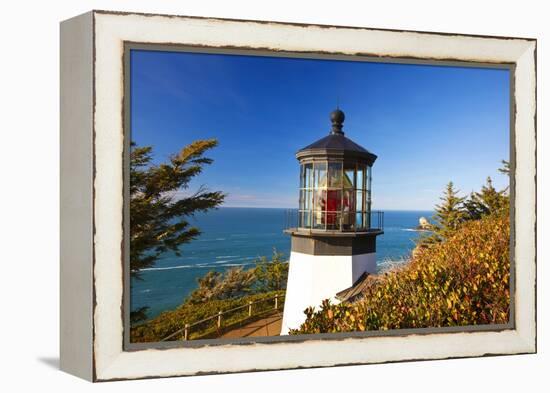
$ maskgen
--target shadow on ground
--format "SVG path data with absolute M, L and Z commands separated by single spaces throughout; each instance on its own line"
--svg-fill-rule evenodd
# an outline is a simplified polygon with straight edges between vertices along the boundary
M 60 362 L 59 357 L 39 357 L 37 360 L 47 366 L 54 369 L 59 370 L 59 364 Z

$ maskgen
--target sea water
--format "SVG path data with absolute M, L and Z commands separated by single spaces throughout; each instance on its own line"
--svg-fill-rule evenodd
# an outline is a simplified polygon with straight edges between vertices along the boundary
M 232 267 L 252 268 L 262 255 L 270 258 L 274 250 L 281 252 L 286 260 L 290 252 L 290 236 L 283 233 L 285 222 L 285 209 L 269 208 L 222 208 L 197 215 L 189 220 L 190 225 L 198 227 L 202 233 L 198 238 L 180 247 L 181 256 L 177 256 L 172 252 L 167 252 L 150 268 L 142 270 L 140 279 L 131 279 L 131 310 L 145 306 L 149 307 L 147 314 L 151 318 L 162 312 L 177 307 L 197 286 L 197 279 L 211 270 L 222 272 Z M 377 263 L 379 272 L 397 264 L 405 263 L 415 245 L 420 232 L 414 231 L 421 216 L 429 218 L 434 213 L 429 211 L 384 211 L 384 234 L 377 237 Z

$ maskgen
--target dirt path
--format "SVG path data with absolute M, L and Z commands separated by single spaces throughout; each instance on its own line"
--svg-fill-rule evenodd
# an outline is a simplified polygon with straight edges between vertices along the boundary
M 282 313 L 277 312 L 260 320 L 255 321 L 238 328 L 225 333 L 219 338 L 236 338 L 247 337 L 270 336 L 276 336 L 280 334 L 282 323 Z

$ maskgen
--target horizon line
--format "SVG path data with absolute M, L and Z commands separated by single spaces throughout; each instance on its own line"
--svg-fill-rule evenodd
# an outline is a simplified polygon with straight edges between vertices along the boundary
M 283 207 L 263 206 L 227 206 L 223 205 L 215 208 L 236 208 L 259 209 L 289 209 L 298 210 L 298 208 L 296 207 Z M 436 211 L 433 209 L 422 209 L 400 208 L 378 208 L 376 209 L 371 209 L 371 211 Z

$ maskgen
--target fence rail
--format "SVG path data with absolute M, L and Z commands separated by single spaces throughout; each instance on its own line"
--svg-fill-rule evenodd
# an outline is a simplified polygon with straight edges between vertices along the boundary
M 221 329 L 224 317 L 237 311 L 248 308 L 248 315 L 244 318 L 234 323 L 241 323 L 251 317 L 260 315 L 268 311 L 278 310 L 280 306 L 280 301 L 286 296 L 283 294 L 277 294 L 270 298 L 253 301 L 247 303 L 227 310 L 221 311 L 213 315 L 190 324 L 185 322 L 184 327 L 169 335 L 162 339 L 161 341 L 167 341 L 179 335 L 182 335 L 183 340 L 188 340 L 192 328 L 202 324 L 206 322 L 216 320 L 216 326 L 219 331 Z M 274 307 L 262 310 L 256 313 L 253 313 L 253 306 L 259 304 L 264 303 L 274 301 Z

